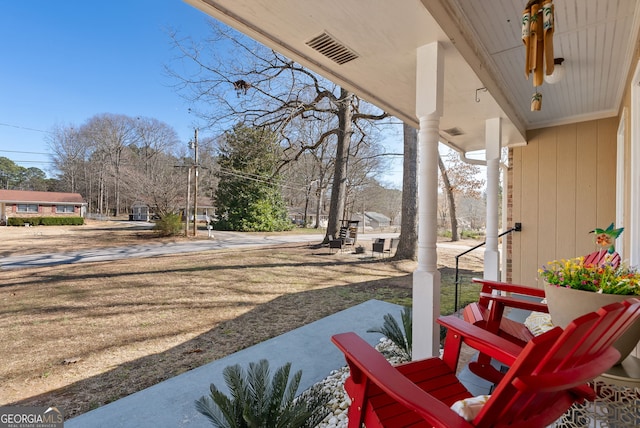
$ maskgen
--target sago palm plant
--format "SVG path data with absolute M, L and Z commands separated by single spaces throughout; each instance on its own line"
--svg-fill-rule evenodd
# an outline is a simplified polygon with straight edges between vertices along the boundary
M 367 332 L 382 334 L 394 343 L 400 350 L 403 356 L 411 360 L 412 342 L 412 308 L 409 306 L 405 306 L 401 313 L 401 318 L 402 326 L 400 326 L 394 316 L 390 314 L 384 315 L 383 319 L 384 321 L 382 326 L 367 330 Z
M 302 375 L 302 371 L 297 371 L 289 382 L 291 363 L 286 364 L 276 370 L 272 379 L 267 359 L 263 359 L 256 363 L 250 363 L 246 373 L 239 365 L 227 366 L 222 373 L 231 396 L 224 395 L 213 383 L 210 387 L 210 396 L 204 396 L 196 401 L 196 409 L 208 418 L 215 428 L 313 428 L 329 413 L 327 406 L 329 396 L 318 388 L 306 391 L 296 399 L 296 394 Z

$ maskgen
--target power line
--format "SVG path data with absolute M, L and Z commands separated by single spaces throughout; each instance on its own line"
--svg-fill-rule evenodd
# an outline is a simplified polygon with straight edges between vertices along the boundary
M 261 182 L 261 183 L 273 185 L 273 181 L 263 178 L 256 178 L 257 175 L 248 173 L 240 172 L 220 167 L 220 171 L 224 174 L 235 176 L 241 178 L 252 181 Z M 289 186 L 281 183 L 277 183 L 280 187 L 287 188 L 294 190 L 300 190 L 300 188 Z
M 18 125 L 9 124 L 0 122 L 0 126 L 4 126 L 9 127 L 26 130 L 44 133 L 51 134 L 52 134 L 52 132 L 38 129 L 27 127 L 22 126 Z
M 10 150 L 0 150 L 0 152 L 13 153 L 28 154 L 47 155 L 51 155 L 51 153 L 37 152 L 18 151 Z
M 56 162 L 52 161 L 43 161 L 25 160 L 12 160 L 12 162 L 17 163 L 26 163 L 45 164 L 53 164 Z

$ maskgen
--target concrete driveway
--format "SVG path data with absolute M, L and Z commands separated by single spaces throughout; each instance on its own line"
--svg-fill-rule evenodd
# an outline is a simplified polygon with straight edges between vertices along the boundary
M 4 257 L 0 261 L 0 269 L 13 269 L 48 266 L 54 265 L 87 262 L 105 261 L 136 257 L 152 257 L 165 255 L 216 250 L 280 245 L 291 243 L 320 243 L 324 237 L 323 233 L 314 234 L 258 235 L 235 232 L 227 232 L 215 231 L 213 239 L 163 244 L 145 244 L 122 247 L 99 248 L 79 251 Z M 368 241 L 375 237 L 387 238 L 399 236 L 395 234 L 373 234 L 361 236 L 360 239 L 368 245 Z

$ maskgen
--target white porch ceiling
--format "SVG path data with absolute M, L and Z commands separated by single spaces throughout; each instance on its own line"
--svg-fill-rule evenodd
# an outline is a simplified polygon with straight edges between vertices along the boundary
M 640 21 L 640 3 L 636 0 L 555 0 L 556 15 L 555 56 L 565 58 L 566 74 L 562 82 L 552 85 L 546 83 L 538 90 L 543 94 L 542 111 L 530 112 L 530 98 L 535 90 L 524 74 L 524 47 L 520 37 L 521 14 L 527 0 L 322 0 L 184 0 L 196 7 L 350 90 L 400 119 L 417 127 L 415 114 L 416 48 L 435 41 L 440 42 L 445 53 L 444 111 L 440 126 L 442 137 L 465 152 L 484 148 L 485 120 L 498 116 L 503 118 L 503 145 L 525 143 L 526 130 L 555 125 L 617 115 L 637 40 Z M 358 57 L 343 64 L 333 61 L 306 44 L 324 31 Z M 450 135 L 445 131 L 456 128 L 461 131 L 462 135 Z

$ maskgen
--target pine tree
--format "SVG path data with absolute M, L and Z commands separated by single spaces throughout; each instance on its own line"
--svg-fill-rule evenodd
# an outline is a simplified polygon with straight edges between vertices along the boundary
M 218 163 L 220 167 L 218 188 L 215 195 L 218 218 L 214 223 L 214 228 L 221 230 L 254 231 L 279 231 L 291 229 L 293 225 L 288 217 L 286 207 L 281 192 L 279 176 L 275 174 L 280 157 L 280 148 L 273 133 L 262 129 L 252 128 L 239 124 L 224 135 L 219 151 Z

